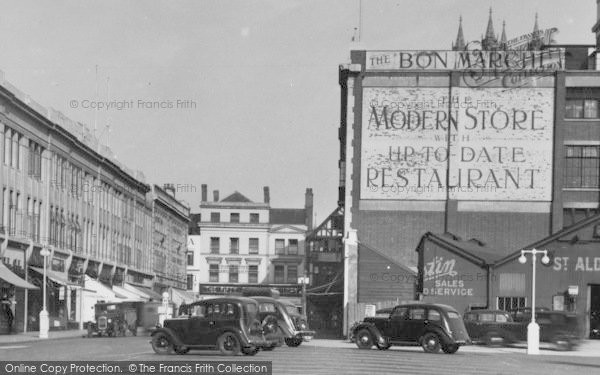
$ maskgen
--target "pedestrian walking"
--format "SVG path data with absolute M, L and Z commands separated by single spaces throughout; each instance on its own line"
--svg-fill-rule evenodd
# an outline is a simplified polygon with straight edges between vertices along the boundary
M 12 301 L 9 300 L 7 295 L 5 293 L 2 297 L 1 302 L 2 310 L 6 318 L 8 329 L 8 333 L 10 334 L 12 333 L 12 329 L 14 317 L 12 310 Z

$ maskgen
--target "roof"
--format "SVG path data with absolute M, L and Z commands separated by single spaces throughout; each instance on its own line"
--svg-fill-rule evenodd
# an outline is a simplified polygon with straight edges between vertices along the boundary
M 499 252 L 486 246 L 484 243 L 477 239 L 463 240 L 451 233 L 437 234 L 429 232 L 423 236 L 419 245 L 417 251 L 421 248 L 421 245 L 425 239 L 429 240 L 441 246 L 450 251 L 482 266 L 491 264 L 499 258 Z
M 252 201 L 242 194 L 237 191 L 235 191 L 235 192 L 220 201 L 220 202 L 241 203 L 247 203 L 252 202 Z
M 359 247 L 363 247 L 375 253 L 388 261 L 393 264 L 401 268 L 411 274 L 416 276 L 417 272 L 413 269 L 413 267 L 405 265 L 392 258 L 385 254 L 381 251 L 378 250 L 359 241 L 358 240 L 358 245 Z
M 270 219 L 270 224 L 305 224 L 306 215 L 306 211 L 303 209 L 271 208 L 269 213 Z
M 600 214 L 597 214 L 590 217 L 580 221 L 574 224 L 538 241 L 521 248 L 526 249 L 539 248 L 545 246 L 550 243 L 556 240 L 571 234 L 580 230 L 581 229 L 590 225 L 600 224 Z M 521 249 L 520 249 L 498 260 L 494 263 L 494 267 L 499 266 L 519 257 L 521 254 Z

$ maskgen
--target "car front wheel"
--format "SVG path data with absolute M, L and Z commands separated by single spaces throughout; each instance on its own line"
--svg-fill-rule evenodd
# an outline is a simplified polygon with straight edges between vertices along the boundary
M 441 347 L 440 340 L 437 334 L 433 333 L 427 333 L 422 337 L 421 341 L 421 345 L 425 352 L 430 353 L 437 353 L 439 352 Z
M 356 343 L 359 349 L 370 349 L 373 345 L 373 339 L 371 334 L 369 330 L 367 329 L 362 329 L 357 333 L 356 338 Z
M 217 341 L 217 346 L 220 351 L 223 355 L 239 355 L 241 348 L 240 343 L 236 335 L 230 332 L 226 332 L 220 336 Z
M 163 355 L 173 353 L 174 347 L 169 338 L 167 334 L 163 333 L 158 333 L 152 337 L 152 347 L 155 353 Z
M 444 345 L 442 348 L 443 352 L 447 354 L 453 354 L 457 352 L 459 348 L 459 345 L 455 344 L 451 344 L 447 345 Z
M 285 338 L 285 342 L 287 346 L 292 347 L 297 347 L 302 344 L 302 339 L 300 338 Z

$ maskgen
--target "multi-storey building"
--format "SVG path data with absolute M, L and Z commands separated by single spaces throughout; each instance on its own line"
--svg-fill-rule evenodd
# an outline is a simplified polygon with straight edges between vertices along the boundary
M 199 234 L 190 234 L 188 241 L 188 288 L 201 296 L 224 294 L 239 293 L 244 285 L 278 289 L 282 298 L 292 298 L 296 303 L 301 304 L 298 277 L 304 275 L 305 265 L 305 237 L 307 229 L 312 225 L 312 190 L 307 188 L 305 209 L 279 209 L 270 207 L 270 198 L 268 186 L 264 188 L 264 202 L 253 202 L 238 191 L 220 200 L 218 191 L 214 191 L 214 201 L 208 201 L 207 185 L 203 185 L 200 212 L 196 217 L 198 224 Z M 196 232 L 193 227 L 189 233 Z
M 356 307 L 364 303 L 423 298 L 421 293 L 432 288 L 434 272 L 425 266 L 451 264 L 431 253 L 419 261 L 416 251 L 425 233 L 435 233 L 427 238 L 451 238 L 454 247 L 463 246 L 464 251 L 483 246 L 499 258 L 530 244 L 534 244 L 599 211 L 600 82 L 595 45 L 551 45 L 553 29 L 540 30 L 536 16 L 533 33 L 507 40 L 505 29 L 497 40 L 490 14 L 484 39 L 475 43 L 465 43 L 461 25 L 452 50 L 429 50 L 351 51 L 351 63 L 341 66 L 339 74 L 342 98 L 340 137 L 340 201 L 344 211 L 345 292 L 344 299 L 346 327 L 365 313 Z M 504 298 L 517 292 L 525 294 L 527 277 L 523 276 L 517 284 L 500 284 L 498 294 Z M 411 270 L 417 265 L 419 273 L 417 284 Z M 394 272 L 388 272 L 394 262 L 401 266 Z M 491 309 L 502 305 L 487 301 Z M 377 252 L 379 257 L 366 256 Z
M 175 196 L 175 190 L 172 185 L 166 184 L 161 189 L 158 185 L 153 185 L 153 243 L 154 247 L 153 252 L 153 270 L 155 275 L 154 290 L 160 294 L 174 288 L 183 292 L 186 288 L 186 273 L 187 233 L 189 222 L 189 207 L 177 200 Z
M 43 305 L 41 291 L 45 262 L 47 279 L 47 308 L 50 318 L 50 327 L 82 326 L 85 321 L 93 320 L 93 306 L 98 300 L 117 299 L 123 296 L 160 299 L 160 295 L 152 290 L 155 278 L 155 269 L 160 272 L 155 280 L 163 286 L 183 286 L 180 278 L 177 284 L 163 281 L 165 274 L 181 275 L 185 272 L 184 263 L 188 210 L 157 187 L 152 193 L 141 172 L 135 172 L 118 163 L 108 147 L 100 144 L 94 134 L 82 124 L 74 122 L 55 110 L 42 107 L 9 83 L 0 71 L 0 185 L 2 189 L 0 206 L 0 294 L 7 294 L 15 302 L 15 330 L 38 330 L 38 317 Z M 165 234 L 164 252 L 169 252 L 165 262 L 155 268 L 152 249 L 156 234 L 152 229 Z M 166 218 L 164 226 L 153 226 L 153 213 L 162 219 Z M 0 332 L 5 322 L 0 320 Z

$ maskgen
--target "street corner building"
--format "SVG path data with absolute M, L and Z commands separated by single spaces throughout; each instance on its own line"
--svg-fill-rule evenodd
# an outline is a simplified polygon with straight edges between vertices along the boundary
M 148 302 L 160 303 L 163 293 L 167 292 L 172 302 L 176 302 L 177 291 L 185 292 L 186 271 L 185 267 L 187 230 L 189 221 L 189 208 L 177 200 L 172 186 L 167 184 L 164 188 L 146 183 L 142 172 L 132 170 L 118 162 L 108 147 L 85 125 L 70 119 L 58 111 L 42 106 L 8 82 L 0 71 L 0 198 L 0 294 L 8 297 L 14 318 L 11 328 L 5 314 L 0 314 L 0 333 L 40 330 L 40 312 L 45 306 L 48 313 L 50 329 L 82 329 L 86 323 L 95 321 L 94 307 L 97 303 Z M 41 294 L 46 280 L 46 298 Z M 148 322 L 148 326 L 154 326 L 156 322 Z
M 343 217 L 344 289 L 344 330 L 372 308 L 412 300 L 425 300 L 450 304 L 463 311 L 482 307 L 508 309 L 531 305 L 531 265 L 513 264 L 520 251 L 534 246 L 557 247 L 552 267 L 542 269 L 543 291 L 536 296 L 536 305 L 578 313 L 591 326 L 598 315 L 600 271 L 595 269 L 600 250 L 597 225 L 591 221 L 600 211 L 600 67 L 595 44 L 561 45 L 554 40 L 555 28 L 540 29 L 536 14 L 532 32 L 510 39 L 503 23 L 501 37 L 496 36 L 491 9 L 483 39 L 466 43 L 460 18 L 456 39 L 449 50 L 351 50 L 349 63 L 339 67 L 339 81 L 341 89 L 339 211 Z M 564 232 L 585 226 L 577 241 Z M 412 274 L 414 282 L 398 287 Z M 598 23 L 592 30 L 600 38 Z
M 199 212 L 193 213 L 188 239 L 188 251 L 187 266 L 188 280 L 187 289 L 202 299 L 227 295 L 241 295 L 247 287 L 266 293 L 276 289 L 278 297 L 297 306 L 303 306 L 300 280 L 305 274 L 306 257 L 305 248 L 306 233 L 312 228 L 313 206 L 313 195 L 311 187 L 305 190 L 305 208 L 277 208 L 271 207 L 269 186 L 263 188 L 263 201 L 259 202 L 252 201 L 243 194 L 236 191 L 222 198 L 218 190 L 214 190 L 212 200 L 208 200 L 208 185 L 202 185 L 202 194 Z

